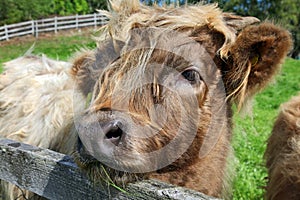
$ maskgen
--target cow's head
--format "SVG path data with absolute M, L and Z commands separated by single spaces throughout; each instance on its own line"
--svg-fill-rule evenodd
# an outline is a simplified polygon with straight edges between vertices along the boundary
M 256 92 L 264 87 L 278 70 L 279 66 L 291 45 L 290 37 L 287 32 L 269 23 L 256 24 L 258 20 L 251 17 L 240 17 L 223 13 L 213 5 L 176 8 L 147 7 L 133 1 L 111 1 L 111 11 L 106 15 L 111 19 L 103 33 L 97 49 L 82 56 L 74 62 L 73 73 L 77 80 L 79 89 L 86 95 L 89 102 L 86 112 L 75 121 L 79 137 L 76 159 L 80 166 L 90 172 L 93 177 L 111 175 L 116 182 L 132 181 L 153 171 L 162 170 L 175 170 L 192 164 L 206 155 L 213 149 L 221 134 L 227 134 L 224 144 L 224 151 L 228 151 L 230 138 L 230 119 L 228 119 L 231 101 L 241 105 Z

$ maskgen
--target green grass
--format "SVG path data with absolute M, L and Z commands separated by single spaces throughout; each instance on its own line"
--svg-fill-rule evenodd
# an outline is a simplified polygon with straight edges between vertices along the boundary
M 300 91 L 300 61 L 289 59 L 287 59 L 280 74 L 277 78 L 275 83 L 272 84 L 265 90 L 254 98 L 253 115 L 242 119 L 238 114 L 234 118 L 235 123 L 233 143 L 237 160 L 237 169 L 236 178 L 234 184 L 234 199 L 240 200 L 259 199 L 263 199 L 264 190 L 263 188 L 266 183 L 266 170 L 264 166 L 263 154 L 265 150 L 268 137 L 271 132 L 273 124 L 279 111 L 280 104 L 289 100 L 291 96 L 298 94 Z
M 40 54 L 42 53 L 46 55 L 51 58 L 61 60 L 67 60 L 71 57 L 73 53 L 83 48 L 93 48 L 96 46 L 91 37 L 92 33 L 86 32 L 81 33 L 68 33 L 68 36 L 61 34 L 57 36 L 42 36 L 41 38 L 27 37 L 24 39 L 12 39 L 12 41 L 4 42 L 0 42 L 0 73 L 1 69 L 3 63 L 10 60 L 14 59 L 23 55 L 33 46 L 34 46 L 32 54 Z
M 264 167 L 263 153 L 266 147 L 266 141 L 271 131 L 273 123 L 277 115 L 280 104 L 288 100 L 291 96 L 296 95 L 300 88 L 300 61 L 287 59 L 285 63 L 282 71 L 274 83 L 261 93 L 256 96 L 253 107 L 253 115 L 250 117 L 242 118 L 236 114 L 234 118 L 235 123 L 234 132 L 233 144 L 237 161 L 236 170 L 236 178 L 234 182 L 234 199 L 239 200 L 263 199 L 264 187 L 266 183 L 266 171 Z M 22 41 L 15 41 L 7 43 L 0 42 L 0 72 L 1 70 L 1 64 L 6 61 L 16 58 L 22 55 L 35 43 L 34 54 L 38 54 L 43 53 L 52 58 L 63 60 L 68 60 L 74 52 L 84 47 L 94 48 L 95 44 L 90 38 L 89 34 L 78 34 L 70 36 L 60 36 L 48 38 L 36 39 L 32 38 Z

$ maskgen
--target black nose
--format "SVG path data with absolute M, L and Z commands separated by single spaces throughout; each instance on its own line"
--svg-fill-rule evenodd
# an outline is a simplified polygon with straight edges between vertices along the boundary
M 122 124 L 120 121 L 114 121 L 109 123 L 103 128 L 103 129 L 105 136 L 105 140 L 107 140 L 114 144 L 114 145 L 118 146 L 123 140 L 125 135 L 122 129 L 121 130 Z

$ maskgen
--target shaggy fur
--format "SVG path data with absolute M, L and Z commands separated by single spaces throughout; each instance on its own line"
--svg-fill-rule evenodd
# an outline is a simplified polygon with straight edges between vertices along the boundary
M 5 73 L 0 76 L 0 135 L 42 147 L 73 155 L 79 166 L 96 182 L 104 182 L 108 173 L 114 183 L 122 186 L 129 182 L 147 178 L 153 178 L 199 191 L 213 196 L 229 198 L 231 182 L 227 167 L 227 159 L 231 157 L 231 102 L 236 102 L 241 106 L 258 91 L 264 88 L 280 68 L 280 65 L 291 45 L 291 40 L 288 32 L 270 23 L 258 23 L 258 19 L 251 17 L 240 17 L 221 12 L 215 5 L 200 5 L 181 7 L 149 7 L 142 5 L 136 0 L 110 0 L 110 12 L 103 11 L 110 19 L 108 25 L 103 28 L 102 33 L 98 38 L 97 49 L 79 53 L 70 64 L 37 57 L 23 57 L 5 64 Z M 7 198 L 15 198 L 20 195 L 16 189 L 5 189 Z
M 69 63 L 51 60 L 44 56 L 40 57 L 34 56 L 25 56 L 4 64 L 4 73 L 0 75 L 0 130 L 1 136 L 37 146 L 50 149 L 69 154 L 71 153 L 70 149 L 73 149 L 77 139 L 75 135 L 70 133 L 68 125 L 75 114 L 76 110 L 80 110 L 84 109 L 84 105 L 85 99 L 80 93 L 76 93 L 76 82 L 71 77 L 69 72 L 73 66 Z M 31 198 L 33 194 L 19 190 L 16 187 L 2 183 L 4 190 L 6 199 L 27 198 Z
M 0 88 L 1 92 L 0 101 L 1 110 L 0 115 L 0 128 L 1 136 L 31 144 L 45 148 L 62 151 L 63 149 L 56 146 L 67 139 L 63 137 L 69 137 L 68 133 L 64 134 L 56 134 L 66 128 L 69 122 L 65 119 L 72 119 L 76 110 L 83 110 L 85 99 L 80 93 L 76 93 L 76 81 L 70 77 L 71 64 L 64 62 L 51 60 L 45 57 L 27 56 L 5 63 L 4 68 L 5 73 L 1 74 Z M 70 149 L 68 142 L 61 146 Z
M 267 169 L 268 167 L 268 179 L 269 179 L 267 187 L 266 199 L 279 200 L 293 200 L 300 199 L 300 175 L 299 171 L 300 161 L 300 101 L 300 94 L 299 96 L 294 97 L 289 101 L 281 106 L 281 111 L 274 125 L 272 133 L 268 141 L 267 149 L 265 154 Z

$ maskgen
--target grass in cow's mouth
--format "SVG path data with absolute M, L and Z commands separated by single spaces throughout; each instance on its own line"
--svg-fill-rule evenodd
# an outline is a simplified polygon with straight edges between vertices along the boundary
M 90 104 L 92 99 L 92 93 L 88 93 L 86 100 L 85 108 L 86 107 L 87 109 Z
M 236 178 L 234 182 L 234 186 L 233 199 L 262 199 L 264 194 L 264 187 L 266 183 L 266 170 L 264 166 L 263 154 L 266 147 L 266 141 L 271 132 L 272 127 L 278 112 L 279 107 L 281 103 L 287 101 L 292 96 L 297 94 L 300 90 L 300 67 L 299 69 L 300 61 L 291 59 L 287 59 L 281 73 L 277 77 L 276 82 L 254 98 L 253 115 L 243 119 L 236 115 L 234 121 L 235 121 L 233 143 L 237 160 L 237 167 Z M 89 34 L 80 34 L 82 35 L 62 36 L 43 38 L 30 38 L 25 40 L 13 42 L 13 38 L 10 42 L 0 42 L 0 73 L 1 71 L 1 65 L 5 62 L 23 55 L 32 45 L 35 42 L 34 54 L 44 53 L 51 58 L 63 60 L 68 60 L 74 52 L 83 47 L 93 48 L 96 46 Z M 111 179 L 106 169 L 102 166 L 103 169 L 102 178 L 106 179 L 106 183 L 122 192 L 128 193 L 115 184 Z
M 128 192 L 122 188 L 116 185 L 110 177 L 103 165 L 101 167 L 103 171 L 105 174 L 106 178 L 103 179 L 106 183 L 120 191 L 124 193 L 128 194 Z
M 119 186 L 115 184 L 115 183 L 111 178 L 104 165 L 99 162 L 95 160 L 91 161 L 90 159 L 82 159 L 82 158 L 78 152 L 74 152 L 72 155 L 74 158 L 76 164 L 85 171 L 86 175 L 89 177 L 93 184 L 96 184 L 93 186 L 97 186 L 100 182 L 101 186 L 104 186 L 104 184 L 107 184 L 107 186 L 112 187 L 124 193 L 129 194 L 126 190 Z

